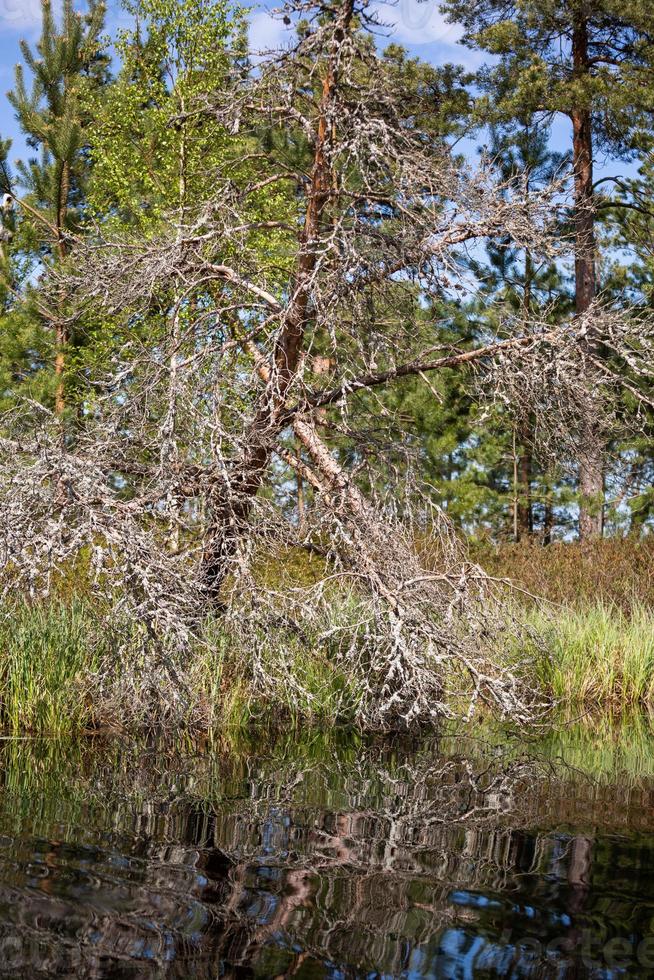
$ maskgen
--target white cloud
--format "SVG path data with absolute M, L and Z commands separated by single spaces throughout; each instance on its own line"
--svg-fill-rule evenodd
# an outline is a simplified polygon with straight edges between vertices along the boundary
M 438 0 L 399 0 L 393 3 L 387 3 L 382 0 L 373 6 L 380 22 L 386 25 L 387 42 L 394 42 L 411 47 L 430 47 L 419 54 L 427 61 L 441 64 L 449 61 L 461 64 L 470 69 L 476 69 L 483 59 L 480 53 L 469 49 L 459 43 L 463 33 L 461 25 L 448 22 L 440 11 Z
M 463 33 L 460 25 L 449 23 L 439 9 L 439 5 L 432 0 L 399 0 L 396 4 L 378 3 L 376 7 L 380 20 L 390 25 L 389 29 L 392 39 L 401 43 L 415 45 L 441 43 L 449 46 L 457 43 Z
M 41 5 L 40 0 L 0 0 L 0 26 L 3 30 L 29 32 L 38 28 L 41 23 Z
M 449 61 L 463 65 L 469 69 L 477 68 L 483 59 L 479 52 L 472 51 L 459 43 L 463 32 L 461 25 L 449 23 L 439 9 L 439 0 L 377 0 L 370 7 L 384 27 L 375 32 L 379 46 L 384 47 L 391 42 L 399 43 L 410 48 L 421 47 L 420 56 L 435 64 L 442 64 Z M 250 13 L 249 36 L 250 50 L 255 57 L 285 47 L 294 37 L 294 25 L 286 26 L 280 18 L 273 17 L 268 10 L 259 8 L 255 13 L 254 7 Z
M 266 11 L 260 11 L 251 16 L 249 26 L 249 44 L 250 50 L 255 56 L 260 55 L 272 50 L 276 50 L 289 43 L 293 36 L 293 29 L 286 26 L 281 19 L 273 17 Z
M 0 0 L 0 30 L 4 32 L 15 32 L 21 34 L 33 35 L 39 33 L 42 21 L 42 9 L 41 0 Z M 131 22 L 131 18 L 123 8 L 119 0 L 110 0 L 106 3 L 107 11 L 107 27 L 111 28 Z M 56 23 L 60 24 L 62 5 L 61 0 L 53 0 L 52 5 Z M 75 8 L 82 12 L 86 9 L 86 4 L 81 0 L 76 0 Z

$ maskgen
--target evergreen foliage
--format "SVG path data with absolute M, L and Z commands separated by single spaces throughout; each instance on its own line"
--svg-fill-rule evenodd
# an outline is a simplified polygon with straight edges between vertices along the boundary
M 8 329 L 0 337 L 0 384 L 5 404 L 10 405 L 18 388 L 24 396 L 26 383 L 31 394 L 61 412 L 66 407 L 66 376 L 69 352 L 81 339 L 70 335 L 62 309 L 54 309 L 38 296 L 38 278 L 43 267 L 66 258 L 70 237 L 79 231 L 84 217 L 89 169 L 87 131 L 90 120 L 86 107 L 92 92 L 106 84 L 109 76 L 109 59 L 102 36 L 105 8 L 101 0 L 89 0 L 85 14 L 74 11 L 72 0 L 64 0 L 60 25 L 56 21 L 50 0 L 42 0 L 42 29 L 34 51 L 26 41 L 20 42 L 24 64 L 16 65 L 14 87 L 7 95 L 29 148 L 36 155 L 16 163 L 16 179 L 11 181 L 8 168 L 4 167 L 5 191 L 15 197 L 17 229 L 7 250 L 3 279 L 6 285 Z
M 60 309 L 39 288 L 43 268 L 66 260 L 69 242 L 96 223 L 117 233 L 156 236 L 172 216 L 196 213 L 213 192 L 217 175 L 231 167 L 236 182 L 261 183 L 261 191 L 251 196 L 252 212 L 260 220 L 259 249 L 269 257 L 270 285 L 281 285 L 288 276 L 288 230 L 264 226 L 284 209 L 291 229 L 301 218 L 298 189 L 310 169 L 312 149 L 298 128 L 263 127 L 246 136 L 205 111 L 214 93 L 236 88 L 249 59 L 245 13 L 225 0 L 131 0 L 125 5 L 132 23 L 112 41 L 103 36 L 105 11 L 101 0 L 88 0 L 81 15 L 65 0 L 58 18 L 48 0 L 43 0 L 41 36 L 34 47 L 23 41 L 13 89 L 7 97 L 33 156 L 10 164 L 11 143 L 0 141 L 1 190 L 16 199 L 3 209 L 0 263 L 0 408 L 7 409 L 26 397 L 50 407 L 62 402 L 63 372 L 68 410 L 80 418 L 91 409 L 94 395 L 88 379 L 98 376 L 124 336 L 110 316 L 89 310 L 70 330 Z M 502 0 L 448 0 L 448 16 L 465 26 L 464 42 L 492 56 L 474 77 L 459 66 L 431 66 L 391 43 L 384 52 L 381 70 L 415 100 L 416 124 L 427 126 L 451 144 L 475 132 L 505 177 L 523 173 L 534 189 L 565 169 L 571 155 L 552 152 L 550 124 L 557 114 L 590 113 L 594 151 L 639 163 L 638 175 L 597 182 L 594 211 L 600 226 L 601 286 L 613 302 L 628 298 L 651 306 L 654 171 L 651 158 L 654 87 L 652 82 L 654 15 L 646 0 L 588 0 L 506 3 Z M 528 431 L 517 431 L 506 411 L 486 410 L 482 398 L 471 398 L 466 371 L 452 367 L 426 383 L 417 377 L 380 396 L 362 396 L 354 409 L 375 453 L 397 473 L 411 463 L 429 495 L 466 531 L 498 538 L 569 536 L 575 529 L 575 485 L 569 471 L 542 461 Z M 496 242 L 486 252 L 469 254 L 470 289 L 467 295 L 444 288 L 441 297 L 413 295 L 407 321 L 424 336 L 425 346 L 464 349 L 479 341 L 503 337 L 502 308 L 513 318 L 524 308 L 555 324 L 573 315 L 575 289 L 568 265 Z M 615 530 L 647 528 L 654 514 L 652 441 L 642 434 L 615 446 L 615 465 L 607 477 L 608 524 Z M 146 322 L 132 328 L 139 342 L 156 345 L 176 295 L 160 295 Z M 289 469 L 280 467 L 275 491 L 296 519 L 300 491 L 303 506 L 311 506 L 311 487 L 300 487 Z M 328 442 L 339 459 L 383 495 L 351 441 L 333 431 Z M 266 184 L 266 156 L 285 157 L 296 184 Z M 330 337 L 316 334 L 307 370 L 329 368 Z M 410 454 L 399 451 L 393 419 L 398 414 L 415 422 Z M 573 60 L 573 31 L 582 19 L 587 29 L 587 61 L 582 70 Z M 380 310 L 385 340 L 402 327 L 397 310 Z

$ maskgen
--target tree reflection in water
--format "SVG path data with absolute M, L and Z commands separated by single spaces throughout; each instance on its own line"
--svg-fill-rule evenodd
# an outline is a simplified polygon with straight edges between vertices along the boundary
M 300 745 L 260 743 L 242 750 L 222 747 L 10 742 L 3 743 L 3 792 L 0 807 L 0 974 L 5 976 L 136 977 L 597 977 L 654 975 L 654 944 L 648 944 L 654 913 L 653 779 L 619 770 L 592 776 L 495 737 L 487 741 L 450 738 L 438 742 L 358 744 L 317 738 Z

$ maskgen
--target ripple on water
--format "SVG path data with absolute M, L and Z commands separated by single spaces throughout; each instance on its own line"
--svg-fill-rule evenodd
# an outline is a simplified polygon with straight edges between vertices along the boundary
M 267 751 L 112 743 L 4 743 L 0 811 L 0 977 L 447 977 L 654 977 L 654 764 L 654 741 L 641 722 L 636 732 L 612 732 L 610 753 L 596 729 L 570 730 L 566 744 L 554 740 L 526 748 L 493 733 L 477 739 L 382 743 L 314 738 L 304 746 L 272 741 Z M 598 739 L 602 742 L 602 763 L 596 762 Z

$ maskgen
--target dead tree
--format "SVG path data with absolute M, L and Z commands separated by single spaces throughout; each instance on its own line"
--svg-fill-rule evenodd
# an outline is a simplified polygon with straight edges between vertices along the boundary
M 376 483 L 392 501 L 391 474 L 353 419 L 352 407 L 365 396 L 380 419 L 386 411 L 382 392 L 406 377 L 426 378 L 443 367 L 474 368 L 515 416 L 554 404 L 556 387 L 539 388 L 550 370 L 563 371 L 570 390 L 558 391 L 557 420 L 580 433 L 599 389 L 613 390 L 619 372 L 640 392 L 650 364 L 645 330 L 636 349 L 622 320 L 590 311 L 595 329 L 612 335 L 620 370 L 584 343 L 584 317 L 572 328 L 527 324 L 472 350 L 435 348 L 414 314 L 420 297 L 450 291 L 465 276 L 460 249 L 491 236 L 552 256 L 556 250 L 548 233 L 560 187 L 533 194 L 522 179 L 501 183 L 488 165 L 472 171 L 453 158 L 433 114 L 433 93 L 414 87 L 378 55 L 363 29 L 377 24 L 366 1 L 340 0 L 334 3 L 293 3 L 283 15 L 305 19 L 296 44 L 264 62 L 225 93 L 211 92 L 188 112 L 212 114 L 227 148 L 212 197 L 175 214 L 147 240 L 91 229 L 68 263 L 52 271 L 48 287 L 56 298 L 65 288 L 78 331 L 90 309 L 113 319 L 119 340 L 108 376 L 94 379 L 75 445 L 60 441 L 57 420 L 37 407 L 35 425 L 17 417 L 1 448 L 0 539 L 9 573 L 4 589 L 28 586 L 35 594 L 47 591 L 52 575 L 82 549 L 92 550 L 95 580 L 115 606 L 128 609 L 167 650 L 166 672 L 177 677 L 191 635 L 201 638 L 203 620 L 218 609 L 247 652 L 253 684 L 289 683 L 280 652 L 288 635 L 326 646 L 359 683 L 359 723 L 379 728 L 416 726 L 455 712 L 470 715 L 481 700 L 519 722 L 531 721 L 539 709 L 524 669 L 505 666 L 506 641 L 516 628 L 499 603 L 497 584 L 469 562 L 442 515 L 406 486 L 401 517 L 378 495 L 368 496 L 334 448 L 334 437 L 348 440 L 354 457 L 377 469 Z M 325 578 L 311 587 L 261 585 L 252 558 L 271 542 L 318 548 L 325 558 Z M 299 531 L 266 495 L 280 465 L 291 466 L 315 492 L 310 522 Z M 414 549 L 412 520 L 428 527 L 441 543 L 438 565 L 425 569 Z M 262 128 L 305 145 L 308 167 L 291 166 L 284 141 L 262 153 L 257 141 Z M 311 371 L 315 355 L 330 356 L 330 375 Z M 261 649 L 276 641 L 278 674 Z M 173 524 L 179 525 L 178 548 L 167 547 Z M 350 612 L 335 623 L 332 610 L 340 604 Z

